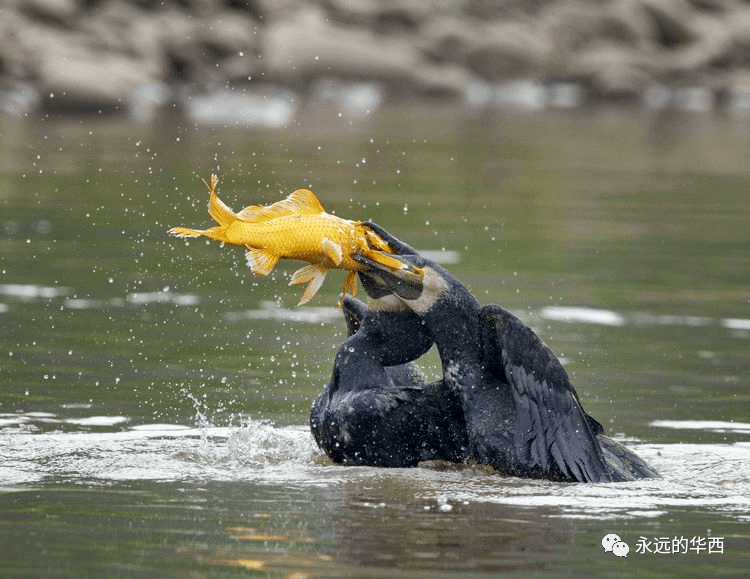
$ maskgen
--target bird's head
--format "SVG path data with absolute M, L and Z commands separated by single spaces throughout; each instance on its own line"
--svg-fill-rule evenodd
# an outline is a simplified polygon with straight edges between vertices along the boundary
M 368 266 L 368 270 L 360 273 L 360 278 L 364 288 L 369 297 L 379 301 L 387 302 L 395 299 L 419 315 L 424 315 L 434 306 L 436 302 L 450 293 L 455 279 L 451 274 L 435 263 L 417 254 L 390 256 L 405 264 L 405 268 L 399 269 L 387 268 L 361 255 L 355 255 L 354 259 Z M 422 275 L 418 276 L 413 274 L 414 270 L 419 270 Z

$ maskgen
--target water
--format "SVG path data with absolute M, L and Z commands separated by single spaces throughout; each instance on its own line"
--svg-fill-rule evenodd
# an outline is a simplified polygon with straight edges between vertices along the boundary
M 744 576 L 749 562 L 747 524 L 750 517 L 750 423 L 748 397 L 750 165 L 750 118 L 608 110 L 523 113 L 396 108 L 354 119 L 323 110 L 307 113 L 286 130 L 262 131 L 195 126 L 169 117 L 152 126 L 48 118 L 39 122 L 0 119 L 0 514 L 1 576 L 95 577 L 110 576 L 414 577 L 565 576 Z M 344 275 L 333 271 L 313 303 L 296 309 L 300 291 L 285 284 L 298 264 L 283 262 L 269 278 L 255 278 L 246 270 L 241 249 L 166 237 L 169 226 L 208 224 L 201 178 L 218 171 L 222 196 L 231 207 L 273 202 L 300 186 L 312 187 L 328 210 L 349 218 L 371 218 L 449 267 L 484 302 L 501 303 L 531 324 L 564 360 L 587 410 L 659 470 L 664 479 L 613 485 L 578 485 L 506 479 L 478 470 L 344 468 L 329 464 L 313 444 L 306 423 L 311 401 L 326 381 L 345 329 L 335 306 Z M 603 551 L 602 537 L 615 532 L 631 549 L 625 559 Z M 684 549 L 680 538 L 721 541 L 723 553 Z M 676 553 L 653 553 L 659 539 L 674 541 Z M 434 351 L 423 362 L 429 374 L 438 375 Z M 637 552 L 649 540 L 652 552 Z

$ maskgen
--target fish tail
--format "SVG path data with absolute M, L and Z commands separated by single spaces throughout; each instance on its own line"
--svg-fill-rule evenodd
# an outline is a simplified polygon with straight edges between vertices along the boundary
M 203 181 L 210 194 L 208 211 L 210 215 L 219 226 L 203 230 L 194 229 L 183 227 L 175 227 L 168 230 L 169 234 L 181 237 L 193 238 L 203 236 L 218 241 L 223 242 L 227 241 L 225 232 L 229 225 L 238 219 L 237 215 L 225 204 L 220 200 L 216 192 L 216 187 L 218 183 L 218 177 L 212 173 L 209 182 Z
M 208 212 L 210 216 L 221 227 L 225 228 L 238 219 L 238 216 L 217 196 L 216 187 L 218 183 L 218 177 L 212 173 L 209 183 L 204 180 L 202 181 L 210 193 Z
M 202 236 L 206 234 L 206 231 L 202 230 L 197 230 L 184 227 L 174 227 L 169 229 L 167 233 L 178 237 L 191 238 Z

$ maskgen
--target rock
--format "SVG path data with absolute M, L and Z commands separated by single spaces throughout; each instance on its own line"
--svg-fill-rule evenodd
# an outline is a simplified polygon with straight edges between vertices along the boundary
M 16 11 L 7 9 L 0 11 L 0 76 L 4 84 L 22 80 L 27 78 L 31 65 L 30 61 L 33 57 L 24 48 L 24 33 L 29 34 L 26 25 L 26 20 Z
M 347 28 L 330 24 L 321 10 L 307 9 L 298 12 L 292 17 L 267 25 L 263 32 L 262 57 L 267 80 L 293 84 L 309 84 L 314 78 L 323 76 L 345 78 L 367 78 L 393 83 L 407 80 L 416 63 L 416 54 L 411 48 L 398 41 L 391 39 L 387 42 L 366 30 Z
M 695 15 L 686 25 L 690 33 L 691 41 L 675 49 L 661 52 L 661 59 L 666 73 L 673 74 L 693 73 L 709 69 L 728 60 L 732 47 L 732 38 L 730 30 L 723 21 L 712 16 Z
M 727 18 L 728 26 L 732 44 L 732 53 L 730 59 L 730 65 L 733 65 L 739 69 L 747 69 L 746 63 L 750 62 L 750 8 L 738 8 Z
M 194 21 L 185 13 L 175 10 L 167 11 L 147 16 L 143 14 L 139 20 L 141 34 L 155 45 L 153 59 L 158 59 L 164 68 L 163 74 L 168 82 L 179 85 L 194 84 L 202 87 L 221 82 L 221 72 L 216 69 L 216 62 L 206 51 L 205 47 L 200 41 L 200 21 Z
M 202 44 L 218 56 L 235 55 L 241 52 L 248 52 L 256 48 L 255 38 L 259 24 L 253 18 L 236 15 L 230 12 L 218 12 L 199 24 L 200 33 L 196 41 Z
M 653 64 L 648 56 L 627 45 L 604 41 L 591 43 L 585 48 L 572 55 L 567 69 L 568 75 L 581 81 L 593 95 L 608 99 L 637 99 L 641 93 L 649 83 L 652 77 Z
M 19 55 L 16 65 L 21 77 L 34 84 L 41 95 L 40 104 L 46 109 L 80 112 L 123 111 L 128 108 L 128 98 L 139 84 L 157 81 L 159 70 L 118 41 L 118 34 L 110 33 L 97 17 L 76 26 L 68 25 L 62 26 L 26 21 L 23 27 L 23 34 L 19 34 L 13 39 L 15 52 Z
M 249 11 L 260 20 L 267 24 L 279 19 L 285 19 L 298 10 L 303 8 L 308 2 L 297 0 L 248 0 L 248 4 L 253 6 Z
M 476 26 L 464 19 L 449 17 L 435 17 L 430 20 L 422 27 L 418 41 L 420 50 L 434 62 L 450 62 L 465 65 L 467 53 L 474 44 L 474 40 L 477 35 Z
M 498 102 L 497 94 L 537 94 L 536 90 L 519 91 L 514 83 L 540 82 L 542 94 L 551 83 L 582 82 L 590 94 L 606 97 L 630 95 L 649 86 L 689 87 L 707 83 L 711 88 L 729 86 L 732 74 L 750 69 L 750 10 L 739 0 L 449 0 L 89 0 L 0 0 L 0 86 L 10 95 L 20 94 L 11 87 L 24 86 L 22 94 L 41 93 L 43 105 L 74 110 L 123 110 L 134 94 L 151 95 L 142 102 L 161 103 L 164 94 L 214 93 L 219 86 L 245 90 L 249 82 L 275 83 L 297 91 L 312 91 L 321 78 L 343 87 L 373 82 L 381 99 L 402 94 L 465 96 L 467 101 Z
M 652 39 L 655 43 L 665 47 L 675 47 L 690 43 L 693 39 L 690 23 L 693 17 L 694 9 L 688 0 L 639 0 L 642 8 L 647 12 L 654 22 L 654 35 Z
M 653 31 L 652 22 L 635 0 L 622 0 L 613 3 L 595 4 L 581 0 L 574 0 L 551 4 L 539 14 L 540 26 L 554 48 L 560 60 L 585 47 L 590 43 L 604 40 L 633 46 L 637 46 L 642 38 L 651 35 Z
M 384 83 L 394 95 L 404 91 L 421 90 L 428 93 L 444 93 L 457 94 L 465 77 L 456 68 L 428 62 L 416 47 L 399 37 L 383 36 L 364 29 L 349 29 L 329 23 L 322 12 L 315 8 L 298 12 L 294 17 L 268 24 L 263 32 L 262 57 L 265 80 L 287 85 L 308 86 L 314 79 L 323 77 L 343 79 L 365 79 Z
M 732 35 L 732 39 L 734 43 L 750 50 L 750 8 L 739 8 L 733 11 L 727 21 L 729 27 Z
M 423 32 L 423 51 L 432 59 L 439 62 L 452 62 L 466 67 L 468 73 L 476 75 L 489 82 L 537 74 L 543 71 L 551 47 L 543 35 L 530 24 L 520 21 L 502 21 L 489 23 L 473 22 L 448 18 L 439 18 L 429 23 Z
M 413 84 L 417 92 L 425 96 L 449 99 L 463 98 L 467 85 L 473 80 L 473 76 L 463 67 L 448 63 L 436 64 L 428 62 L 424 62 L 413 71 Z
M 20 3 L 21 10 L 33 20 L 58 25 L 68 25 L 77 13 L 79 8 L 77 0 L 22 0 Z
M 42 90 L 43 104 L 47 110 L 60 110 L 76 112 L 117 111 L 127 112 L 131 95 L 140 84 L 155 81 L 143 75 L 143 67 L 141 61 L 121 55 L 109 54 L 96 56 L 87 51 L 81 51 L 77 53 L 70 52 L 56 56 L 51 55 L 41 64 L 39 69 Z
M 619 1 L 606 4 L 602 6 L 606 19 L 601 23 L 606 27 L 609 21 L 616 21 L 616 29 L 625 33 L 619 39 L 610 34 L 608 38 L 625 42 L 644 51 L 652 51 L 657 37 L 657 26 L 652 17 L 644 7 L 639 0 L 617 0 Z
M 459 16 L 462 3 L 450 0 L 328 0 L 325 4 L 327 12 L 331 19 L 341 23 L 367 28 L 382 34 L 411 33 L 418 31 L 426 22 L 435 17 L 447 13 L 455 17 Z
M 222 11 L 215 14 L 199 26 L 195 43 L 198 50 L 203 51 L 202 60 L 205 60 L 208 67 L 214 65 L 219 67 L 222 78 L 233 84 L 240 84 L 244 83 L 261 70 L 259 62 L 260 49 L 260 41 L 257 34 L 258 24 L 256 20 L 249 16 L 239 15 L 226 11 Z
M 482 28 L 479 34 L 475 34 L 473 41 L 467 49 L 465 58 L 467 67 L 474 73 L 487 80 L 493 81 L 522 76 L 533 76 L 543 72 L 551 47 L 544 37 L 531 26 L 521 22 L 497 22 Z
M 168 12 L 153 14 L 139 10 L 134 5 L 124 2 L 108 2 L 88 18 L 80 23 L 81 34 L 85 36 L 87 49 L 95 53 L 118 54 L 138 59 L 142 65 L 144 78 L 165 78 L 169 71 L 169 62 L 163 46 L 163 38 L 171 30 L 177 29 L 181 34 L 190 34 L 192 29 L 179 26 L 183 20 L 175 13 L 174 17 Z

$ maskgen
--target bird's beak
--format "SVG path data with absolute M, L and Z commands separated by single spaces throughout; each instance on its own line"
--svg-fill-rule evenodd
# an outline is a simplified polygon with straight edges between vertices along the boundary
M 356 333 L 361 325 L 367 311 L 367 306 L 359 300 L 349 295 L 345 295 L 341 296 L 343 314 L 347 327 L 347 336 L 350 336 Z
M 423 269 L 412 264 L 409 260 L 416 256 L 402 256 L 391 254 L 386 255 L 403 263 L 404 267 L 398 269 L 385 266 L 357 253 L 351 256 L 357 261 L 369 267 L 366 271 L 360 272 L 360 278 L 367 294 L 372 298 L 377 299 L 392 294 L 404 299 L 411 300 L 419 298 L 422 294 L 424 273 Z

